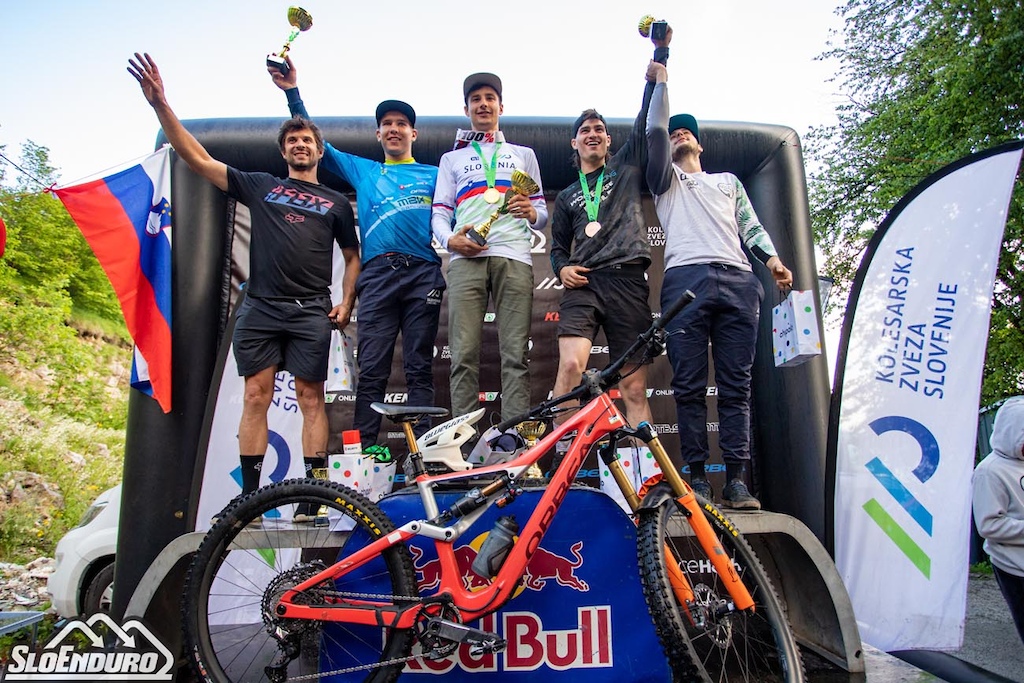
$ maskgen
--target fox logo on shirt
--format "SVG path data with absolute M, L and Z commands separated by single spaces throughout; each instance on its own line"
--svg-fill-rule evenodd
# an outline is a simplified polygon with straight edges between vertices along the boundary
M 284 204 L 292 208 L 313 212 L 322 215 L 326 215 L 334 205 L 332 201 L 308 192 L 304 192 L 282 185 L 278 185 L 265 196 L 264 201 L 268 203 Z

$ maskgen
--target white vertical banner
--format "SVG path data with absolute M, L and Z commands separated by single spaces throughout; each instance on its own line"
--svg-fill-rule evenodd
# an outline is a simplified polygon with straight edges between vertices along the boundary
M 980 391 L 994 279 L 1009 202 L 1024 143 L 1017 142 L 962 159 L 927 178 L 899 202 L 877 231 L 860 266 L 846 313 L 831 422 L 835 464 L 834 546 L 836 563 L 852 599 L 862 639 L 885 651 L 920 648 L 949 649 L 961 646 L 966 599 L 971 486 Z

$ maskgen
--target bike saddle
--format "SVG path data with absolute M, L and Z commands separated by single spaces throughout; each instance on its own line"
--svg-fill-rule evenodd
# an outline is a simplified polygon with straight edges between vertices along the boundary
M 402 404 L 387 404 L 379 402 L 373 402 L 370 407 L 377 412 L 387 417 L 395 423 L 412 422 L 417 422 L 425 417 L 442 417 L 448 415 L 448 410 L 441 407 L 419 406 L 410 406 Z

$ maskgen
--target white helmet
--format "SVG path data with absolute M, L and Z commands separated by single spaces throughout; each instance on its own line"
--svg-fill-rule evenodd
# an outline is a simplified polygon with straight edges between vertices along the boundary
M 448 421 L 431 429 L 416 440 L 425 464 L 430 463 L 442 464 L 453 472 L 466 471 L 472 468 L 472 463 L 466 462 L 460 448 L 477 432 L 473 426 L 482 416 L 486 409 L 482 408 L 475 411 Z

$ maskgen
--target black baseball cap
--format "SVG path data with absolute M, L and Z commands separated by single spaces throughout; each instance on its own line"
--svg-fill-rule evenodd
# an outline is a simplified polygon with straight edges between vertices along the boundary
M 481 72 L 472 74 L 465 79 L 463 87 L 464 99 L 466 102 L 471 92 L 483 86 L 488 86 L 494 89 L 501 100 L 502 94 L 502 84 L 499 77 L 493 73 Z
M 681 128 L 685 128 L 691 132 L 699 144 L 700 141 L 698 124 L 695 118 L 689 114 L 678 114 L 670 117 L 668 128 L 669 134 Z
M 386 113 L 393 111 L 399 112 L 407 117 L 411 126 L 415 127 L 416 115 L 413 107 L 403 101 L 395 100 L 385 100 L 378 105 L 376 109 L 376 122 L 378 126 Z
M 595 110 L 589 109 L 582 113 L 574 122 L 573 127 L 573 137 L 577 134 L 581 126 L 588 120 L 598 120 L 607 127 L 607 123 L 602 115 Z

